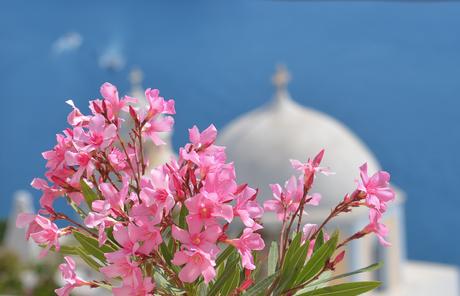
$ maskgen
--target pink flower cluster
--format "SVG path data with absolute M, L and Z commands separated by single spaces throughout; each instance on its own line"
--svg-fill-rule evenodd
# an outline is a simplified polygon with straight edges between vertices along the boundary
M 103 284 L 120 282 L 112 288 L 113 295 L 152 295 L 157 287 L 152 275 L 158 267 L 178 288 L 202 278 L 206 284 L 216 277 L 216 259 L 226 247 L 236 248 L 247 280 L 237 289 L 244 290 L 254 282 L 249 273 L 256 268 L 252 252 L 264 249 L 265 243 L 258 231 L 262 229 L 261 220 L 265 210 L 275 212 L 283 225 L 283 251 L 287 248 L 289 231 L 294 219 L 298 218 L 297 232 L 307 206 L 317 206 L 322 196 L 308 193 L 317 173 L 330 174 L 328 169 L 320 166 L 324 153 L 324 149 L 314 158 L 304 163 L 292 159 L 291 164 L 301 175 L 289 179 L 283 187 L 278 184 L 271 184 L 274 199 L 265 202 L 264 207 L 260 206 L 256 199 L 258 191 L 245 184 L 237 184 L 233 163 L 227 162 L 224 147 L 215 145 L 217 130 L 213 125 L 200 132 L 196 125 L 189 130 L 190 143 L 179 149 L 179 157 L 155 168 L 150 168 L 143 151 L 145 142 L 148 138 L 156 145 L 164 145 L 159 133 L 171 131 L 174 121 L 171 115 L 175 114 L 174 100 L 164 100 L 157 89 L 148 89 L 144 92 L 149 106 L 136 106 L 137 99 L 126 96 L 120 98 L 116 86 L 106 83 L 100 88 L 101 98 L 89 102 L 90 115 L 85 115 L 69 100 L 72 109 L 67 119 L 70 126 L 56 137 L 57 143 L 52 150 L 42 153 L 47 162 L 46 180 L 37 178 L 32 181 L 32 186 L 44 192 L 40 200 L 41 209 L 38 214 L 21 214 L 17 221 L 18 227 L 27 227 L 27 237 L 45 247 L 41 255 L 45 256 L 49 249 L 60 250 L 59 237 L 78 232 L 96 240 L 101 248 L 109 247 L 114 251 L 104 252 L 105 262 L 99 270 L 106 278 Z M 389 173 L 380 172 L 369 178 L 365 164 L 361 169 L 361 179 L 358 189 L 336 208 L 333 215 L 348 211 L 349 207 L 360 206 L 363 200 L 370 209 L 371 222 L 359 235 L 375 232 L 384 244 L 386 229 L 379 219 L 395 195 L 389 187 Z M 92 287 L 102 286 L 102 282 L 81 280 L 76 276 L 73 258 L 65 257 L 66 262 L 59 267 L 67 285 L 55 291 L 59 295 L 68 295 L 73 288 L 84 285 Z M 54 201 L 60 197 L 66 197 L 68 201 L 84 218 L 81 223 L 54 209 Z M 324 225 L 304 224 L 304 240 L 311 241 L 309 255 L 313 250 L 315 237 Z M 236 237 L 229 234 L 229 225 L 238 219 L 243 226 L 241 234 Z M 171 258 L 167 259 L 160 251 L 161 246 L 172 246 Z M 56 220 L 67 220 L 67 226 L 60 228 L 55 224 Z M 129 126 L 127 140 L 121 136 Z M 88 200 L 88 187 L 94 196 Z
M 189 130 L 190 143 L 180 149 L 179 158 L 147 171 L 148 164 L 144 157 L 143 144 L 146 138 L 150 138 L 156 146 L 164 144 L 158 133 L 170 131 L 174 121 L 170 115 L 175 113 L 174 100 L 165 100 L 156 89 L 147 89 L 145 95 L 150 105 L 145 108 L 135 108 L 132 104 L 137 100 L 126 96 L 120 99 L 116 87 L 106 82 L 101 88 L 102 99 L 92 100 L 89 105 L 92 115 L 85 115 L 69 100 L 72 110 L 68 117 L 69 128 L 57 136 L 57 144 L 52 150 L 42 153 L 47 162 L 46 180 L 35 178 L 31 185 L 43 192 L 40 202 L 42 208 L 38 215 L 18 216 L 18 226 L 24 227 L 28 225 L 27 236 L 32 238 L 36 243 L 47 246 L 43 253 L 53 246 L 59 251 L 59 237 L 71 233 L 73 229 L 81 226 L 84 230 L 97 238 L 101 247 L 109 241 L 108 232 L 113 234 L 113 243 L 119 250 L 105 254 L 108 264 L 99 270 L 109 279 L 123 278 L 122 286 L 113 289 L 114 295 L 150 295 L 155 286 L 150 277 L 146 277 L 142 265 L 150 261 L 167 269 L 158 252 L 159 245 L 164 242 L 168 230 L 178 246 L 171 263 L 183 267 L 177 276 L 181 282 L 190 283 L 202 275 L 206 284 L 215 277 L 215 260 L 225 245 L 232 245 L 240 252 L 243 267 L 250 270 L 255 268 L 251 251 L 264 249 L 264 242 L 257 230 L 261 229 L 260 221 L 264 210 L 256 201 L 257 191 L 244 184 L 237 184 L 233 163 L 227 163 L 224 148 L 214 144 L 217 132 L 213 125 L 200 132 L 196 126 Z M 83 226 L 53 208 L 54 199 L 66 195 L 75 206 L 83 208 L 82 180 L 99 195 L 88 207 Z M 230 238 L 226 230 L 237 217 L 246 226 L 241 237 Z M 120 137 L 122 126 L 129 117 L 135 122 L 130 135 L 131 141 L 126 142 Z M 71 280 L 69 285 L 59 290 L 59 295 L 67 295 L 72 288 L 78 285 L 79 281 Z M 60 230 L 53 221 L 59 219 L 67 220 L 73 225 Z M 179 225 L 176 216 L 181 210 L 186 212 L 185 225 Z M 73 261 L 66 257 L 65 273 L 67 279 Z

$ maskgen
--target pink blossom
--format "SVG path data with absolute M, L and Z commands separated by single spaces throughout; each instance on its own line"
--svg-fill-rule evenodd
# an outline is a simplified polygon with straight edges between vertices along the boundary
M 224 218 L 227 222 L 231 222 L 233 218 L 233 210 L 232 206 L 227 204 L 223 204 L 213 199 L 211 199 L 200 193 L 191 198 L 187 199 L 184 203 L 189 211 L 189 219 L 195 223 L 200 227 L 204 224 L 207 225 L 216 224 L 216 218 Z
M 375 233 L 375 234 L 378 238 L 381 245 L 386 246 L 390 246 L 391 244 L 385 240 L 385 238 L 388 234 L 388 228 L 382 223 L 380 223 L 380 221 L 382 214 L 376 210 L 374 209 L 370 209 L 369 214 L 369 218 L 370 222 L 364 229 L 364 233 Z
M 309 223 L 305 224 L 302 230 L 303 235 L 302 236 L 302 243 L 303 243 L 311 238 L 312 235 L 317 231 L 318 227 L 318 225 L 316 224 L 307 224 Z
M 108 159 L 111 165 L 115 170 L 119 171 L 127 169 L 128 165 L 126 159 L 126 155 L 117 148 L 113 147 L 108 155 Z
M 116 136 L 117 130 L 116 126 L 113 124 L 106 125 L 106 120 L 101 114 L 97 114 L 91 118 L 88 125 L 88 131 L 86 132 L 83 128 L 79 127 L 74 128 L 74 142 L 79 149 L 84 149 L 87 153 L 96 149 L 104 149 L 108 147 L 113 141 Z
M 28 213 L 22 213 L 18 215 L 16 222 L 16 226 L 20 228 L 27 227 L 26 235 L 26 239 L 32 238 L 37 244 L 42 244 L 47 246 L 40 252 L 40 257 L 45 257 L 49 250 L 53 245 L 58 252 L 60 248 L 59 240 L 60 232 L 56 224 L 52 222 L 48 219 L 42 216 Z
M 290 160 L 293 167 L 295 169 L 303 172 L 305 176 L 307 176 L 311 174 L 320 173 L 327 175 L 335 174 L 329 170 L 329 168 L 319 166 L 321 162 L 324 155 L 325 150 L 323 149 L 312 159 L 309 158 L 306 163 L 303 163 L 297 160 Z
M 292 177 L 285 183 L 285 187 L 283 188 L 278 184 L 271 184 L 270 187 L 271 187 L 274 199 L 265 201 L 264 204 L 264 210 L 274 212 L 277 214 L 278 220 L 283 221 L 287 219 L 296 212 L 304 195 L 304 178 L 300 177 L 298 179 L 294 176 L 290 176 Z M 307 205 L 311 205 L 315 206 L 319 204 L 321 197 L 319 194 L 315 193 L 315 194 L 306 196 L 305 199 Z
M 161 208 L 155 203 L 154 203 L 149 206 L 146 205 L 146 203 L 135 203 L 131 210 L 130 209 L 129 215 L 134 222 L 139 225 L 156 225 L 161 222 L 163 216 L 163 212 Z
M 191 222 L 188 225 L 189 230 L 187 231 L 180 228 L 174 225 L 172 227 L 172 237 L 179 241 L 189 249 L 199 249 L 205 252 L 210 254 L 212 258 L 216 258 L 215 257 L 219 251 L 219 249 L 216 244 L 216 242 L 222 231 L 221 227 L 218 225 L 211 225 L 202 231 L 201 227 L 197 227 L 197 225 L 188 219 Z
M 125 176 L 122 181 L 123 187 L 119 192 L 111 183 L 103 183 L 99 185 L 99 190 L 101 191 L 104 198 L 103 200 L 94 200 L 91 206 L 93 211 L 88 213 L 88 214 L 84 221 L 85 225 L 92 228 L 98 227 L 98 237 L 99 245 L 103 245 L 107 238 L 105 231 L 106 228 L 112 226 L 115 222 L 115 218 L 119 217 L 124 212 L 124 203 L 127 197 L 129 185 L 128 180 Z
M 49 185 L 46 180 L 39 178 L 34 178 L 31 184 L 31 186 L 43 192 L 43 194 L 40 199 L 40 205 L 44 208 L 53 208 L 53 203 L 56 198 L 63 195 L 63 191 L 55 186 L 49 186 Z
M 77 277 L 75 267 L 75 262 L 70 256 L 65 256 L 64 259 L 66 262 L 59 265 L 59 269 L 62 277 L 66 282 L 65 286 L 55 290 L 56 294 L 60 296 L 68 296 L 73 289 L 80 286 L 88 284 L 88 283 L 84 281 Z
M 84 116 L 76 106 L 72 100 L 67 100 L 66 103 L 72 107 L 73 111 L 68 115 L 67 120 L 69 124 L 75 127 L 78 126 L 83 126 L 87 125 L 90 119 L 90 116 Z
M 216 273 L 214 268 L 215 264 L 215 261 L 211 259 L 211 255 L 210 254 L 199 249 L 193 249 L 189 250 L 184 250 L 176 252 L 172 261 L 173 264 L 178 265 L 182 265 L 186 264 L 179 273 L 179 277 L 181 281 L 188 283 L 194 282 L 201 274 L 204 278 L 204 282 L 208 283 L 215 277 Z
M 46 168 L 54 170 L 61 168 L 65 160 L 65 153 L 69 150 L 74 149 L 71 132 L 69 130 L 65 130 L 63 134 L 57 134 L 56 139 L 57 143 L 52 150 L 46 151 L 42 153 L 43 158 L 47 160 Z
M 85 173 L 85 177 L 90 177 L 95 169 L 95 163 L 90 154 L 82 151 L 78 153 L 75 153 L 70 151 L 66 151 L 65 156 L 66 164 L 69 166 L 77 166 L 78 168 L 74 175 L 73 175 L 71 180 L 71 184 L 79 184 L 81 178 Z
M 227 241 L 234 246 L 238 251 L 242 259 L 242 266 L 247 269 L 254 270 L 256 267 L 253 261 L 252 250 L 264 250 L 265 244 L 259 233 L 255 233 L 253 229 L 249 228 L 245 228 L 241 237 L 237 239 Z
M 127 103 L 135 103 L 136 101 L 135 99 L 127 96 L 120 100 L 117 88 L 113 85 L 107 82 L 100 87 L 100 92 L 105 101 L 108 113 L 108 117 L 112 120 L 117 117 L 121 110 L 126 110 Z
M 112 289 L 114 296 L 148 296 L 153 295 L 153 291 L 155 287 L 155 285 L 151 277 L 143 277 L 142 272 L 140 268 L 135 268 L 133 277 L 125 278 L 123 280 L 123 285 L 120 287 L 116 287 Z
M 126 278 L 130 278 L 134 276 L 139 264 L 131 258 L 131 254 L 127 253 L 123 249 L 110 253 L 105 253 L 104 255 L 110 264 L 107 266 L 100 268 L 100 271 L 106 276 L 110 278 L 115 278 L 119 277 Z
M 120 224 L 116 224 L 113 229 L 113 234 L 116 240 L 123 248 L 124 252 L 133 254 L 137 253 L 147 255 L 151 253 L 153 249 L 154 249 L 162 242 L 162 238 L 159 229 L 152 225 L 137 226 L 133 223 L 129 223 L 127 227 Z
M 386 211 L 386 203 L 395 199 L 395 194 L 393 190 L 389 185 L 390 178 L 390 174 L 384 171 L 380 171 L 369 177 L 367 171 L 367 162 L 360 167 L 360 173 L 361 179 L 358 183 L 358 189 L 366 193 L 366 201 L 368 205 L 376 209 L 382 213 Z
M 200 133 L 198 128 L 196 127 L 198 126 L 193 126 L 189 131 L 189 135 L 190 141 L 193 145 L 199 148 L 208 146 L 214 143 L 216 139 L 217 135 L 217 130 L 214 125 L 211 124 L 211 125 L 202 132 Z
M 226 164 L 220 166 L 218 170 L 208 173 L 204 181 L 204 186 L 202 192 L 205 191 L 207 197 L 212 199 L 223 203 L 228 202 L 234 199 L 233 193 L 237 190 L 236 176 L 233 164 Z
M 174 100 L 165 101 L 164 98 L 159 96 L 159 91 L 156 89 L 150 89 L 150 88 L 146 90 L 145 95 L 149 103 L 149 109 L 144 119 L 146 122 L 143 129 L 143 133 L 147 136 L 151 138 L 155 145 L 164 145 L 165 143 L 158 135 L 159 132 L 166 132 L 171 131 L 172 127 L 174 123 L 174 119 L 170 116 L 163 116 L 166 114 L 175 114 L 174 104 Z
M 140 196 L 141 200 L 148 206 L 152 205 L 154 202 L 158 205 L 161 211 L 164 209 L 168 214 L 174 205 L 174 198 L 172 193 L 170 189 L 170 177 L 161 167 L 156 169 L 152 169 L 150 173 L 147 177 L 143 177 L 141 181 L 142 190 Z
M 257 190 L 254 189 L 247 186 L 238 194 L 236 199 L 236 203 L 233 209 L 235 216 L 239 216 L 242 221 L 246 227 L 254 228 L 254 227 L 259 229 L 263 227 L 256 223 L 254 219 L 260 219 L 263 214 L 263 208 L 257 203 L 256 198 L 257 194 Z

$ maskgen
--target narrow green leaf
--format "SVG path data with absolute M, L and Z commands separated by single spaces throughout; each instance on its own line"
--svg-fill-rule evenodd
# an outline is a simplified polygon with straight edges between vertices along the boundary
M 240 279 L 240 269 L 238 268 L 236 268 L 230 278 L 231 279 L 228 279 L 220 291 L 220 295 L 224 296 L 228 296 L 235 289 L 236 289 L 239 283 Z
M 169 250 L 167 246 L 166 247 L 166 242 L 164 242 L 160 244 L 160 251 L 163 257 L 169 265 L 172 259 L 172 255 Z
M 216 295 L 220 292 L 222 287 L 228 282 L 226 281 L 232 280 L 232 275 L 233 277 L 234 272 L 240 268 L 238 263 L 240 259 L 238 255 L 234 252 L 231 257 L 228 259 L 224 270 L 222 274 L 219 278 L 217 278 L 213 285 L 211 287 L 208 293 L 208 296 L 212 296 Z
M 383 262 L 378 262 L 380 263 L 375 263 L 366 267 L 350 272 L 334 276 L 317 281 L 315 281 L 312 283 L 304 287 L 309 287 L 318 285 L 331 281 L 346 277 L 365 272 L 370 272 L 380 268 L 383 266 Z
M 188 214 L 188 210 L 185 205 L 182 205 L 179 216 L 179 219 L 178 224 L 180 228 L 185 229 L 186 229 L 186 217 Z
M 302 244 L 304 245 L 299 245 L 297 249 L 294 249 L 294 252 L 290 261 L 286 261 L 281 272 L 279 284 L 276 290 L 278 292 L 282 291 L 287 288 L 292 287 L 305 263 L 308 251 L 309 241 Z M 299 234 L 300 239 L 299 244 L 301 240 L 301 234 Z M 293 249 L 294 245 L 291 246 Z
M 302 233 L 300 232 L 296 234 L 296 235 L 289 246 L 286 253 L 283 266 L 283 269 L 288 268 L 289 268 L 289 264 L 295 260 L 294 255 L 297 252 L 301 242 Z
M 58 253 L 60 253 L 64 255 L 78 255 L 77 251 L 75 246 L 61 245 L 59 251 L 56 251 L 54 246 L 51 247 L 50 250 L 51 251 Z M 45 245 L 40 245 L 40 247 L 44 248 L 47 246 Z
M 91 256 L 86 254 L 85 251 L 81 247 L 77 247 L 76 250 L 78 254 L 79 257 L 90 267 L 97 271 L 103 266 L 94 260 Z
M 276 241 L 273 241 L 271 244 L 268 257 L 268 271 L 267 275 L 270 276 L 270 275 L 275 273 L 277 265 L 278 257 L 278 245 Z
M 297 296 L 354 296 L 359 295 L 374 289 L 380 286 L 381 282 L 369 281 L 367 282 L 355 282 L 336 285 L 322 288 L 303 293 Z
M 312 255 L 300 272 L 297 278 L 296 284 L 300 284 L 312 278 L 322 269 L 324 265 L 329 259 L 332 255 L 336 248 L 338 240 L 338 232 L 336 231 L 329 240 L 325 243 L 315 252 Z
M 97 195 L 82 178 L 80 181 L 80 185 L 86 202 L 90 210 L 92 209 L 92 202 L 99 199 Z
M 319 230 L 321 231 L 319 232 L 317 238 L 315 240 L 315 244 L 314 248 L 313 253 L 317 251 L 324 243 L 324 235 L 323 230 Z
M 103 263 L 107 262 L 106 261 L 106 257 L 105 259 L 104 253 L 108 253 L 116 251 L 107 245 L 104 245 L 100 247 L 98 242 L 95 238 L 87 236 L 79 232 L 75 231 L 74 230 L 73 234 L 76 240 L 80 243 L 82 247 L 88 254 L 92 255 L 102 262 Z
M 253 286 L 246 291 L 243 295 L 244 296 L 254 296 L 262 294 L 273 282 L 278 273 L 274 273 L 261 281 L 258 282 Z
M 220 266 L 235 250 L 232 246 L 228 245 L 226 249 L 222 252 L 221 253 L 216 260 L 216 268 Z

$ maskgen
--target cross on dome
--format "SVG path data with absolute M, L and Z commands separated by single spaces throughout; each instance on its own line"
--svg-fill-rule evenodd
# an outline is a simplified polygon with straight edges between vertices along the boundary
M 284 64 L 280 64 L 276 66 L 276 71 L 272 78 L 272 82 L 276 88 L 278 94 L 279 93 L 285 91 L 287 88 L 287 86 L 291 79 L 291 76 L 286 67 Z
M 129 79 L 132 86 L 132 87 L 141 85 L 143 79 L 143 75 L 142 71 L 138 68 L 133 68 L 130 73 L 129 75 Z

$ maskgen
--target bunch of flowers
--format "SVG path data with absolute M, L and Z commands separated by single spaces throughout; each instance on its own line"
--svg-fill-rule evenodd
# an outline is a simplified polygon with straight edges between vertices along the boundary
M 39 256 L 45 256 L 50 250 L 65 254 L 65 262 L 59 267 L 66 285 L 56 290 L 57 295 L 68 295 L 75 287 L 107 288 L 115 295 L 320 295 L 330 292 L 356 295 L 377 287 L 379 282 L 354 282 L 324 287 L 324 283 L 350 274 L 324 278 L 325 273 L 334 269 L 344 257 L 343 245 L 374 232 L 385 246 L 387 230 L 380 221 L 389 201 L 394 200 L 394 193 L 389 186 L 389 173 L 378 172 L 369 178 L 366 165 L 361 166 L 361 177 L 355 190 L 345 196 L 321 225 L 303 224 L 304 213 L 311 206 L 318 205 L 321 195 L 309 193 L 317 174 L 330 174 L 329 170 L 320 166 L 324 151 L 305 163 L 295 160 L 290 161 L 299 174 L 290 178 L 283 187 L 272 183 L 273 198 L 262 205 L 257 202 L 258 191 L 245 184 L 237 184 L 233 163 L 227 162 L 224 147 L 215 145 L 217 131 L 213 125 L 200 132 L 196 125 L 189 130 L 190 142 L 180 149 L 178 158 L 151 169 L 145 157 L 145 142 L 151 140 L 154 145 L 164 145 L 159 133 L 170 131 L 173 127 L 174 101 L 163 99 L 157 89 L 147 89 L 144 94 L 149 105 L 141 106 L 136 99 L 128 96 L 120 98 L 116 86 L 106 83 L 99 89 L 103 98 L 90 101 L 91 115 L 85 115 L 70 101 L 66 102 L 73 108 L 67 118 L 70 126 L 57 136 L 57 144 L 52 150 L 42 153 L 47 162 L 46 179 L 34 179 L 31 186 L 43 192 L 40 202 L 41 208 L 37 214 L 20 214 L 17 220 L 18 227 L 27 227 L 26 236 L 44 248 Z M 325 231 L 325 225 L 332 219 L 357 207 L 369 207 L 370 223 L 360 231 L 340 241 L 338 230 L 329 236 Z M 266 244 L 260 233 L 264 211 L 275 212 L 282 226 L 279 241 L 270 243 L 269 252 L 263 252 Z M 78 278 L 73 257 L 79 257 L 90 267 L 101 273 L 102 280 Z M 62 196 L 77 214 L 71 217 L 54 209 L 53 202 Z M 73 236 L 77 245 L 60 245 L 60 237 Z M 379 266 L 375 264 L 356 272 L 371 270 Z M 235 233 L 233 225 L 243 225 Z

